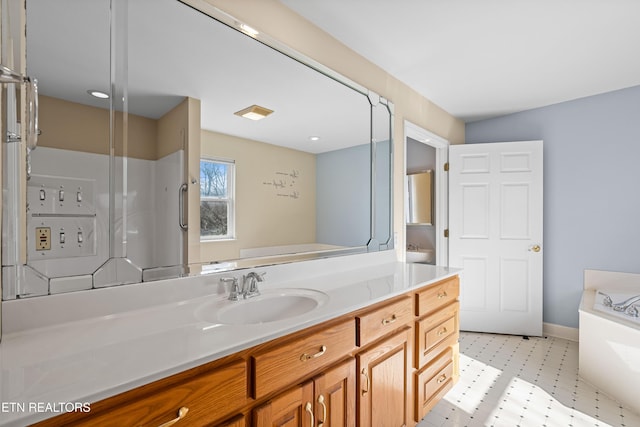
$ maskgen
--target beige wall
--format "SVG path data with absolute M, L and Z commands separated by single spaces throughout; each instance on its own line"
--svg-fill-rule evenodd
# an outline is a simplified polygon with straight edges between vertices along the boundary
M 315 243 L 315 232 L 316 224 L 315 187 L 316 165 L 315 155 L 282 147 L 203 130 L 201 142 L 202 157 L 236 161 L 236 241 L 201 242 L 201 260 L 222 260 L 239 258 L 239 249 L 269 246 L 309 243 Z M 278 189 L 271 185 L 273 181 L 286 180 L 288 185 L 292 183 L 292 178 L 278 173 L 289 173 L 295 169 L 300 173 L 293 187 Z M 277 194 L 290 194 L 297 190 L 299 198 L 281 196 Z
M 173 109 L 167 113 L 157 121 L 157 143 L 155 153 L 157 159 L 164 157 L 186 147 L 187 130 L 189 121 L 189 100 L 185 99 Z
M 398 247 L 404 247 L 403 235 L 404 203 L 403 197 L 404 187 L 404 121 L 407 120 L 432 132 L 448 140 L 453 144 L 464 143 L 464 122 L 454 117 L 404 84 L 358 54 L 349 49 L 338 41 L 286 7 L 277 0 L 206 0 L 207 2 L 258 30 L 267 34 L 294 49 L 392 101 L 395 106 L 394 129 L 394 228 L 398 235 Z
M 39 127 L 42 131 L 38 141 L 38 145 L 47 147 L 101 154 L 109 154 L 109 133 L 110 123 L 109 110 L 85 105 L 64 100 L 40 95 L 39 100 Z M 157 159 L 156 154 L 157 126 L 156 120 L 128 114 L 128 130 L 127 151 L 129 157 L 151 160 Z M 121 136 L 122 122 L 122 114 L 117 114 L 116 119 L 116 135 Z M 116 155 L 122 155 L 122 138 L 117 144 Z
M 39 127 L 42 131 L 38 142 L 40 146 L 109 155 L 109 138 L 110 118 L 108 109 L 99 108 L 41 95 L 39 99 Z M 184 148 L 188 115 L 187 101 L 185 100 L 158 120 L 138 116 L 131 114 L 127 115 L 128 124 L 127 152 L 129 157 L 150 160 L 156 160 Z M 120 137 L 116 145 L 116 155 L 122 155 L 122 114 L 116 114 L 116 135 Z

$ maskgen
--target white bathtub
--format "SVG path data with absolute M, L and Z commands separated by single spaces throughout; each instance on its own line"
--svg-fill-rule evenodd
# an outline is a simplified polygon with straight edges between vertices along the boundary
M 602 306 L 602 296 L 596 294 L 599 290 L 611 295 L 614 302 L 640 294 L 640 274 L 609 272 L 586 269 L 583 295 L 579 310 L 579 373 L 582 378 L 621 403 L 640 414 L 640 340 L 640 321 L 609 310 Z

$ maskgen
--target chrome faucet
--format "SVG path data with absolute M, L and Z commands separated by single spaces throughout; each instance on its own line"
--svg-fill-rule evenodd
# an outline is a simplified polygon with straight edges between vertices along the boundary
M 639 312 L 637 307 L 635 304 L 640 302 L 640 295 L 635 296 L 628 299 L 622 302 L 614 304 L 610 296 L 600 291 L 597 292 L 604 296 L 603 303 L 604 306 L 612 308 L 615 312 L 621 312 L 632 317 L 639 317 Z
M 253 272 L 249 272 L 247 275 L 243 275 L 243 281 L 242 294 L 245 299 L 260 295 L 257 283 L 264 281 L 264 277 L 266 274 L 266 272 L 260 273 Z
M 603 305 L 606 307 L 611 307 L 613 306 L 613 302 L 610 296 L 605 293 L 601 291 L 598 291 L 598 294 L 603 295 Z
M 614 304 L 613 303 L 613 307 L 614 311 L 623 312 L 625 312 L 636 303 L 640 302 L 640 295 L 639 295 L 632 297 L 620 303 Z
M 631 305 L 625 310 L 625 314 L 632 317 L 640 317 L 640 311 L 638 308 L 639 306 L 635 305 Z
M 220 282 L 225 283 L 231 283 L 229 293 L 228 300 L 235 301 L 241 300 L 240 299 L 240 291 L 238 281 L 239 280 L 235 277 L 222 277 L 221 279 L 220 277 Z

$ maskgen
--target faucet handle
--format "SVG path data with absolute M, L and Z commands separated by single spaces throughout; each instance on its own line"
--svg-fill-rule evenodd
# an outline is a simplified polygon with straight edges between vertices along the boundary
M 257 284 L 259 282 L 263 282 L 266 272 L 260 273 L 253 272 L 249 272 L 247 275 L 243 275 L 243 293 L 245 298 L 248 298 L 260 295 L 260 293 Z
M 223 277 L 219 279 L 223 283 L 231 283 L 230 288 L 230 290 L 228 300 L 237 301 L 240 299 L 240 291 L 238 281 L 239 280 L 235 277 Z

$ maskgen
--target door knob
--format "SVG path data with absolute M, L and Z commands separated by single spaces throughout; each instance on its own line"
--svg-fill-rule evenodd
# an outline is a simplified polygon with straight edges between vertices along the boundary
M 540 252 L 541 248 L 541 246 L 537 244 L 536 245 L 532 245 L 529 249 L 529 251 L 538 252 Z

